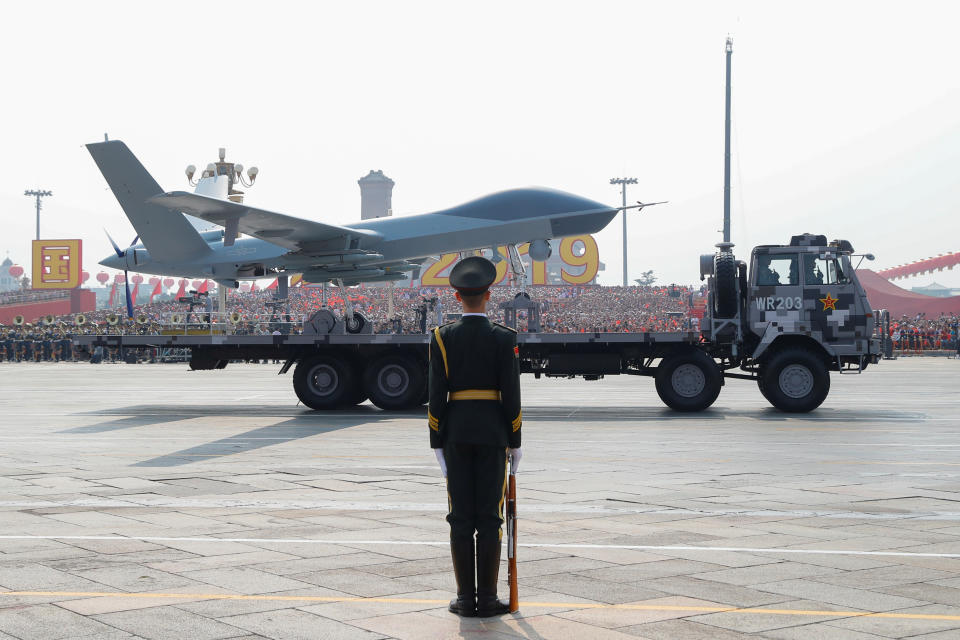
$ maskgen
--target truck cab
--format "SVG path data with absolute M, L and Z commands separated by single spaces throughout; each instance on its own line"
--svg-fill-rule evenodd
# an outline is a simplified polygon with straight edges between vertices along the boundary
M 829 372 L 858 373 L 880 358 L 879 343 L 873 338 L 875 319 L 864 290 L 858 280 L 851 259 L 855 251 L 848 240 L 827 241 L 825 236 L 806 233 L 792 237 L 789 245 L 761 245 L 752 250 L 749 265 L 736 261 L 728 250 L 713 256 L 712 264 L 702 258 L 701 274 L 710 276 L 709 286 L 711 301 L 703 327 L 705 340 L 717 344 L 729 344 L 728 367 L 738 366 L 756 379 L 762 393 L 774 406 L 789 411 L 809 411 L 823 402 L 829 390 Z

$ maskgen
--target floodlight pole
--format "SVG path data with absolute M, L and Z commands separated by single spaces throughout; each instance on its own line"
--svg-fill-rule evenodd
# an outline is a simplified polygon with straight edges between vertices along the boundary
M 610 184 L 617 184 L 621 185 L 622 197 L 622 204 L 623 208 L 622 213 L 623 241 L 623 262 L 622 287 L 628 287 L 627 262 L 627 217 L 626 219 L 627 212 L 626 205 L 627 207 L 626 188 L 628 184 L 635 184 L 639 181 L 635 178 L 610 178 Z
M 53 195 L 51 191 L 43 190 L 25 190 L 24 195 L 35 197 L 36 203 L 36 240 L 40 240 L 40 212 L 42 208 L 42 198 Z
M 723 204 L 724 208 L 723 231 L 723 243 L 721 250 L 729 251 L 732 247 L 730 229 L 730 165 L 731 155 L 730 151 L 731 125 L 731 63 L 733 47 L 732 39 L 728 37 L 726 41 L 726 83 L 725 106 L 725 138 L 724 161 L 724 187 Z

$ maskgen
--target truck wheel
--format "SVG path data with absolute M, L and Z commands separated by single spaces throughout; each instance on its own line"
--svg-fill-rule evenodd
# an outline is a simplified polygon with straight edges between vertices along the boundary
M 344 361 L 334 356 L 318 354 L 306 357 L 298 363 L 294 373 L 293 381 L 296 394 L 303 403 L 313 409 L 319 410 L 330 409 L 349 403 L 356 384 L 353 368 Z
M 721 252 L 715 255 L 715 283 L 716 317 L 721 318 L 732 318 L 736 316 L 738 306 L 737 293 L 737 266 L 734 254 L 730 252 Z
M 416 360 L 400 355 L 392 355 L 383 357 L 367 367 L 363 377 L 363 387 L 365 392 L 376 406 L 388 410 L 412 407 L 420 403 L 426 384 L 425 372 Z
M 830 387 L 829 373 L 821 359 L 805 350 L 797 348 L 788 348 L 773 355 L 769 362 L 762 368 L 760 386 L 761 392 L 773 406 L 785 412 L 798 413 L 808 412 L 818 407 L 827 397 Z
M 711 406 L 718 396 L 722 385 L 722 374 L 714 361 L 701 351 L 690 351 L 665 358 L 657 368 L 655 378 L 657 392 L 665 404 L 676 411 L 693 412 L 700 411 Z

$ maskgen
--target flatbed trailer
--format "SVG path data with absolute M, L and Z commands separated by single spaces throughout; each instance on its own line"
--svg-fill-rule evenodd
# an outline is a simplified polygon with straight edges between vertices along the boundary
M 294 388 L 299 399 L 311 408 L 321 410 L 357 404 L 369 398 L 377 406 L 387 409 L 408 408 L 426 403 L 429 334 L 342 334 L 314 335 L 159 335 L 113 334 L 76 336 L 73 344 L 80 353 L 92 353 L 98 347 L 128 351 L 182 349 L 189 350 L 191 370 L 224 369 L 231 361 L 282 360 L 281 375 L 294 368 Z M 698 331 L 679 332 L 609 333 L 517 333 L 521 372 L 539 377 L 582 377 L 590 381 L 617 374 L 663 377 L 664 368 L 654 363 L 682 359 L 688 366 L 672 377 L 681 394 L 679 404 L 675 398 L 664 399 L 674 408 L 687 411 L 704 409 L 714 401 L 723 383 L 724 354 L 713 345 L 705 343 Z

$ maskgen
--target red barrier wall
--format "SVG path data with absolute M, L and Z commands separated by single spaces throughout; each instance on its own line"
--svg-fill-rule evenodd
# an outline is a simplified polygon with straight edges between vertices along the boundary
M 86 289 L 71 289 L 69 297 L 33 303 L 23 303 L 0 306 L 0 324 L 12 325 L 15 317 L 19 315 L 23 316 L 25 322 L 33 323 L 47 315 L 59 316 L 80 313 L 88 313 L 94 311 L 96 307 L 96 297 L 94 292 Z

